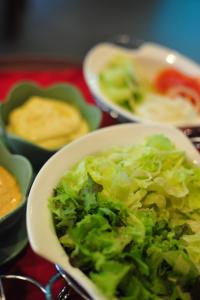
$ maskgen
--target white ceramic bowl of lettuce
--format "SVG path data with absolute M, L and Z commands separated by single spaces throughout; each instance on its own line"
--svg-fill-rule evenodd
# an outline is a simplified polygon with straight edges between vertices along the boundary
M 42 168 L 36 177 L 31 189 L 28 199 L 27 214 L 27 224 L 29 241 L 33 249 L 37 254 L 54 263 L 59 265 L 65 271 L 88 292 L 92 299 L 99 300 L 105 299 L 99 291 L 88 277 L 78 269 L 73 267 L 70 263 L 68 257 L 60 243 L 56 235 L 51 213 L 48 208 L 48 200 L 63 175 L 77 162 L 86 156 L 116 146 L 134 145 L 144 140 L 145 137 L 155 134 L 163 134 L 171 140 L 176 145 L 178 149 L 185 151 L 189 159 L 195 163 L 200 164 L 200 158 L 199 154 L 189 140 L 180 130 L 167 126 L 161 126 L 138 124 L 123 124 L 101 129 L 89 134 L 82 138 L 66 146 L 50 158 Z
M 113 58 L 122 55 L 127 57 L 133 61 L 133 68 L 134 66 L 134 61 L 139 68 L 140 73 L 144 74 L 146 79 L 151 83 L 162 69 L 169 68 L 173 68 L 178 70 L 189 76 L 200 77 L 200 66 L 195 62 L 176 51 L 154 43 L 145 42 L 136 48 L 131 48 L 130 45 L 125 43 L 121 46 L 114 43 L 100 43 L 93 47 L 87 54 L 84 60 L 83 67 L 85 80 L 98 105 L 105 111 L 109 112 L 112 117 L 122 122 L 132 122 L 153 123 L 173 125 L 179 127 L 192 127 L 200 125 L 200 115 L 198 116 L 192 106 L 184 100 L 176 107 L 175 105 L 175 112 L 177 109 L 177 119 L 173 107 L 169 108 L 172 115 L 168 121 L 168 115 L 166 115 L 166 121 L 161 114 L 158 119 L 156 115 L 158 113 L 158 103 L 160 109 L 161 99 L 158 99 L 160 103 L 155 102 L 155 109 L 151 107 L 152 112 L 148 116 L 138 110 L 138 113 L 130 111 L 124 108 L 116 102 L 112 101 L 106 93 L 101 89 L 99 81 L 99 75 Z M 183 116 L 179 116 L 180 111 L 179 107 L 183 105 L 186 107 L 183 113 L 182 111 Z M 151 96 L 151 103 L 153 99 L 153 96 Z M 170 103 L 168 98 L 168 107 Z M 167 109 L 165 106 L 162 110 Z

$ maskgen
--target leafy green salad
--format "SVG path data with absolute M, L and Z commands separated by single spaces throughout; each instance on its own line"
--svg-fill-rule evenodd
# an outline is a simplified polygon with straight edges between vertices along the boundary
M 58 238 L 69 256 L 72 265 L 81 269 L 98 287 L 108 299 L 135 300 L 157 300 L 161 299 L 180 300 L 191 300 L 190 292 L 200 273 L 200 167 L 190 162 L 185 153 L 179 149 L 166 137 L 162 135 L 154 135 L 146 138 L 144 142 L 133 146 L 117 147 L 86 157 L 72 167 L 60 181 L 49 201 L 49 205 L 53 218 Z
M 99 85 L 104 94 L 115 103 L 130 111 L 135 111 L 135 109 L 144 99 L 144 97 L 148 90 L 145 85 L 141 80 L 138 75 L 138 71 L 136 72 L 133 62 L 128 56 L 122 55 L 116 55 L 106 64 L 99 74 Z

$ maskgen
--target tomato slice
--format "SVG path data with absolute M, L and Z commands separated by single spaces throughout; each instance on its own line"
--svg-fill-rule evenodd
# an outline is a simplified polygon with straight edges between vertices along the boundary
M 167 96 L 168 96 L 173 99 L 174 98 L 176 98 L 178 96 L 183 96 L 181 97 L 185 98 L 191 102 L 196 108 L 200 113 L 200 96 L 195 90 L 188 87 L 181 85 L 179 85 L 171 88 L 166 92 Z
M 161 93 L 162 93 L 166 94 L 172 98 L 174 98 L 178 96 L 181 96 L 188 99 L 193 105 L 197 107 L 198 111 L 200 110 L 200 79 L 188 76 L 179 71 L 175 69 L 170 68 L 162 71 L 161 71 L 155 79 L 154 86 L 155 84 L 155 89 Z

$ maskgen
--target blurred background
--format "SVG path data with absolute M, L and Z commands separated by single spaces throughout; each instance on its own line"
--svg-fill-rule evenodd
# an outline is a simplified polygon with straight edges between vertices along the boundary
M 17 55 L 22 56 L 26 55 L 49 56 L 66 58 L 73 58 L 78 60 L 82 60 L 87 51 L 97 42 L 106 40 L 116 35 L 125 33 L 147 41 L 152 41 L 160 43 L 178 50 L 200 63 L 200 0 L 142 0 L 138 1 L 134 0 L 4 0 L 0 0 L 0 56 Z

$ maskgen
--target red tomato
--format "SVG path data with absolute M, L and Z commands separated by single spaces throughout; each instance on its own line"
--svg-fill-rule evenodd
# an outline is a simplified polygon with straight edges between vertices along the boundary
M 155 88 L 160 92 L 168 95 L 173 98 L 174 98 L 179 95 L 184 97 L 188 99 L 195 105 L 199 106 L 200 100 L 200 80 L 186 75 L 177 70 L 173 69 L 165 69 L 159 73 L 155 80 Z

